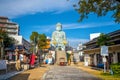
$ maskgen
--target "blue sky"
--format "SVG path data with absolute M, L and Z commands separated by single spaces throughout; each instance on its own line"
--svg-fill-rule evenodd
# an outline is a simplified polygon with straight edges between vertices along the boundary
M 55 29 L 57 22 L 60 22 L 63 26 L 63 31 L 67 32 L 66 33 L 67 39 L 70 43 L 70 45 L 76 47 L 78 43 L 82 42 L 83 43 L 89 41 L 90 35 L 92 33 L 107 33 L 120 29 L 120 24 L 116 24 L 113 20 L 115 19 L 111 18 L 111 13 L 113 12 L 109 12 L 107 16 L 101 17 L 98 18 L 95 14 L 90 14 L 88 19 L 83 20 L 85 21 L 79 22 L 78 21 L 80 15 L 74 10 L 74 9 L 72 5 L 76 3 L 77 3 L 78 0 L 69 0 L 71 1 L 63 0 L 0 0 L 0 16 L 6 16 L 11 19 L 10 20 L 19 24 L 20 28 L 20 35 L 22 35 L 25 39 L 29 40 L 29 38 L 31 34 L 33 31 L 37 31 L 39 33 L 45 33 L 47 36 L 51 37 L 52 33 Z

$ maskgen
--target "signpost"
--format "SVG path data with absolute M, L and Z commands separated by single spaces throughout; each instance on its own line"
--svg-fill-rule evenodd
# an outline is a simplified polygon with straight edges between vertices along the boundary
M 101 46 L 101 55 L 104 56 L 108 56 L 108 46 Z
M 106 71 L 106 63 L 107 61 L 106 56 L 108 56 L 108 46 L 101 46 L 101 56 L 103 56 L 104 68 L 104 74 Z
M 0 70 L 4 70 L 5 68 L 7 74 L 7 61 L 5 60 L 0 60 Z

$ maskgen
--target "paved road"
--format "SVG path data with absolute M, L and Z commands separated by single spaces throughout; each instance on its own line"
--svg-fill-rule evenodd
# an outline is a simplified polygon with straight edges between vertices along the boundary
M 44 80 L 102 80 L 100 79 L 99 79 L 92 75 L 79 69 L 69 66 L 51 66 L 49 71 L 44 74 L 43 79 Z

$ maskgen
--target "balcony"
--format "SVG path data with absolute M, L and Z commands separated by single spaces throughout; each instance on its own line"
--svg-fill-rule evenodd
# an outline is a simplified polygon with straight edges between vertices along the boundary
M 18 27 L 16 26 L 7 26 L 7 29 L 18 29 Z
M 17 33 L 19 31 L 15 30 L 5 30 L 9 33 Z

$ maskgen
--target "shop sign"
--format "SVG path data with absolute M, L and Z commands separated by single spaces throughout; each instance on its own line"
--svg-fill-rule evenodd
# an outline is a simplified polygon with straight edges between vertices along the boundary
M 103 58 L 103 62 L 107 62 L 106 58 L 104 56 Z

